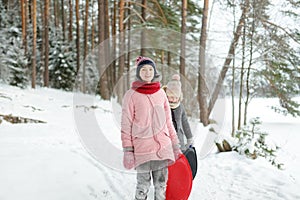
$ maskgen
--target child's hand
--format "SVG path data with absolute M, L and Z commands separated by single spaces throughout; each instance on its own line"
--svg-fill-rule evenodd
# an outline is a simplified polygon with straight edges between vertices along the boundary
M 194 142 L 193 137 L 188 139 L 187 140 L 186 148 L 190 148 L 190 147 L 194 146 Z
M 123 164 L 126 169 L 132 169 L 134 166 L 135 162 L 134 153 L 130 151 L 125 151 L 127 152 L 124 152 L 123 160 Z
M 180 156 L 182 153 L 180 149 L 178 148 L 176 149 L 174 149 L 173 153 L 174 151 L 174 155 L 176 161 Z

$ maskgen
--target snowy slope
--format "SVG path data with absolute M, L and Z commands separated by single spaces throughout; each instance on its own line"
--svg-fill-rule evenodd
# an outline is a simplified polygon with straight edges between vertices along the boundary
M 2 120 L 0 124 L 0 200 L 64 200 L 68 199 L 77 200 L 92 200 L 97 199 L 128 200 L 133 199 L 135 184 L 135 171 L 125 171 L 122 166 L 122 154 L 120 145 L 119 120 L 120 111 L 116 103 L 107 101 L 102 101 L 94 97 L 44 88 L 22 90 L 17 88 L 0 84 L 0 114 L 8 114 L 46 121 L 45 124 L 28 123 L 24 124 L 12 124 Z M 260 116 L 264 123 L 263 127 L 274 141 L 282 147 L 279 157 L 285 164 L 285 170 L 278 170 L 264 159 L 251 160 L 233 152 L 217 154 L 214 147 L 207 148 L 209 140 L 215 137 L 199 124 L 193 124 L 193 130 L 197 132 L 196 147 L 200 155 L 198 173 L 195 179 L 190 199 L 195 200 L 202 199 L 206 200 L 219 199 L 228 200 L 243 199 L 256 199 L 289 200 L 300 199 L 300 195 L 296 192 L 300 185 L 300 165 L 298 144 L 299 138 L 300 120 L 275 114 L 267 107 L 275 103 L 273 99 L 255 99 L 250 110 L 252 116 Z M 148 198 L 153 199 L 153 187 Z M 223 129 L 224 134 L 227 127 L 225 121 Z M 205 155 L 203 149 L 210 153 Z

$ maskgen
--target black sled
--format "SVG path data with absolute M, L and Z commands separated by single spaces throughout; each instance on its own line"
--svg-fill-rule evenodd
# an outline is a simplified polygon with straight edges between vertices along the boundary
M 194 179 L 197 173 L 197 156 L 195 147 L 192 146 L 190 147 L 183 153 L 187 159 L 189 163 L 192 173 L 192 175 L 193 179 Z

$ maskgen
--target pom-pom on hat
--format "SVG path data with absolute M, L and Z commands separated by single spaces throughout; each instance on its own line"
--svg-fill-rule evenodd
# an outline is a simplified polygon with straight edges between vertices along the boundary
M 139 56 L 136 59 L 136 60 L 135 64 L 137 68 L 136 69 L 136 76 L 138 80 L 142 80 L 139 74 L 140 74 L 140 69 L 145 65 L 151 65 L 153 67 L 154 71 L 154 77 L 152 81 L 157 78 L 159 77 L 159 75 L 156 69 L 156 65 L 155 62 L 151 59 L 147 57 Z
M 166 86 L 168 90 L 170 90 L 173 94 L 174 95 L 179 98 L 180 98 L 182 93 L 181 89 L 181 85 L 180 76 L 178 74 L 174 74 L 172 77 L 172 80 L 169 81 Z

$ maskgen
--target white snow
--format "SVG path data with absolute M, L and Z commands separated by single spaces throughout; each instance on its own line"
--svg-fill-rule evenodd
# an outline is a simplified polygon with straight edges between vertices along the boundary
M 134 170 L 126 171 L 122 166 L 122 155 L 119 125 L 120 108 L 115 101 L 102 101 L 95 97 L 91 96 L 45 88 L 29 89 L 23 89 L 0 84 L 0 114 L 8 114 L 42 120 L 48 122 L 44 124 L 29 123 L 25 124 L 12 124 L 2 119 L 0 125 L 0 200 L 92 200 L 97 199 L 128 200 L 133 199 L 135 187 L 135 174 Z M 271 110 L 270 106 L 277 104 L 276 99 L 255 99 L 250 104 L 249 113 L 250 117 L 260 117 L 263 122 L 261 129 L 269 133 L 267 137 L 281 147 L 278 153 L 278 157 L 284 164 L 284 170 L 279 170 L 262 158 L 252 160 L 234 152 L 217 153 L 214 144 L 215 134 L 193 121 L 192 128 L 196 135 L 195 145 L 198 152 L 198 173 L 193 183 L 192 191 L 189 199 L 194 200 L 221 200 L 255 199 L 290 200 L 300 199 L 298 191 L 300 178 L 299 142 L 300 119 L 280 115 Z M 226 109 L 222 128 L 218 131 L 225 135 L 230 126 L 230 109 Z M 153 199 L 153 188 L 151 188 L 148 199 Z

